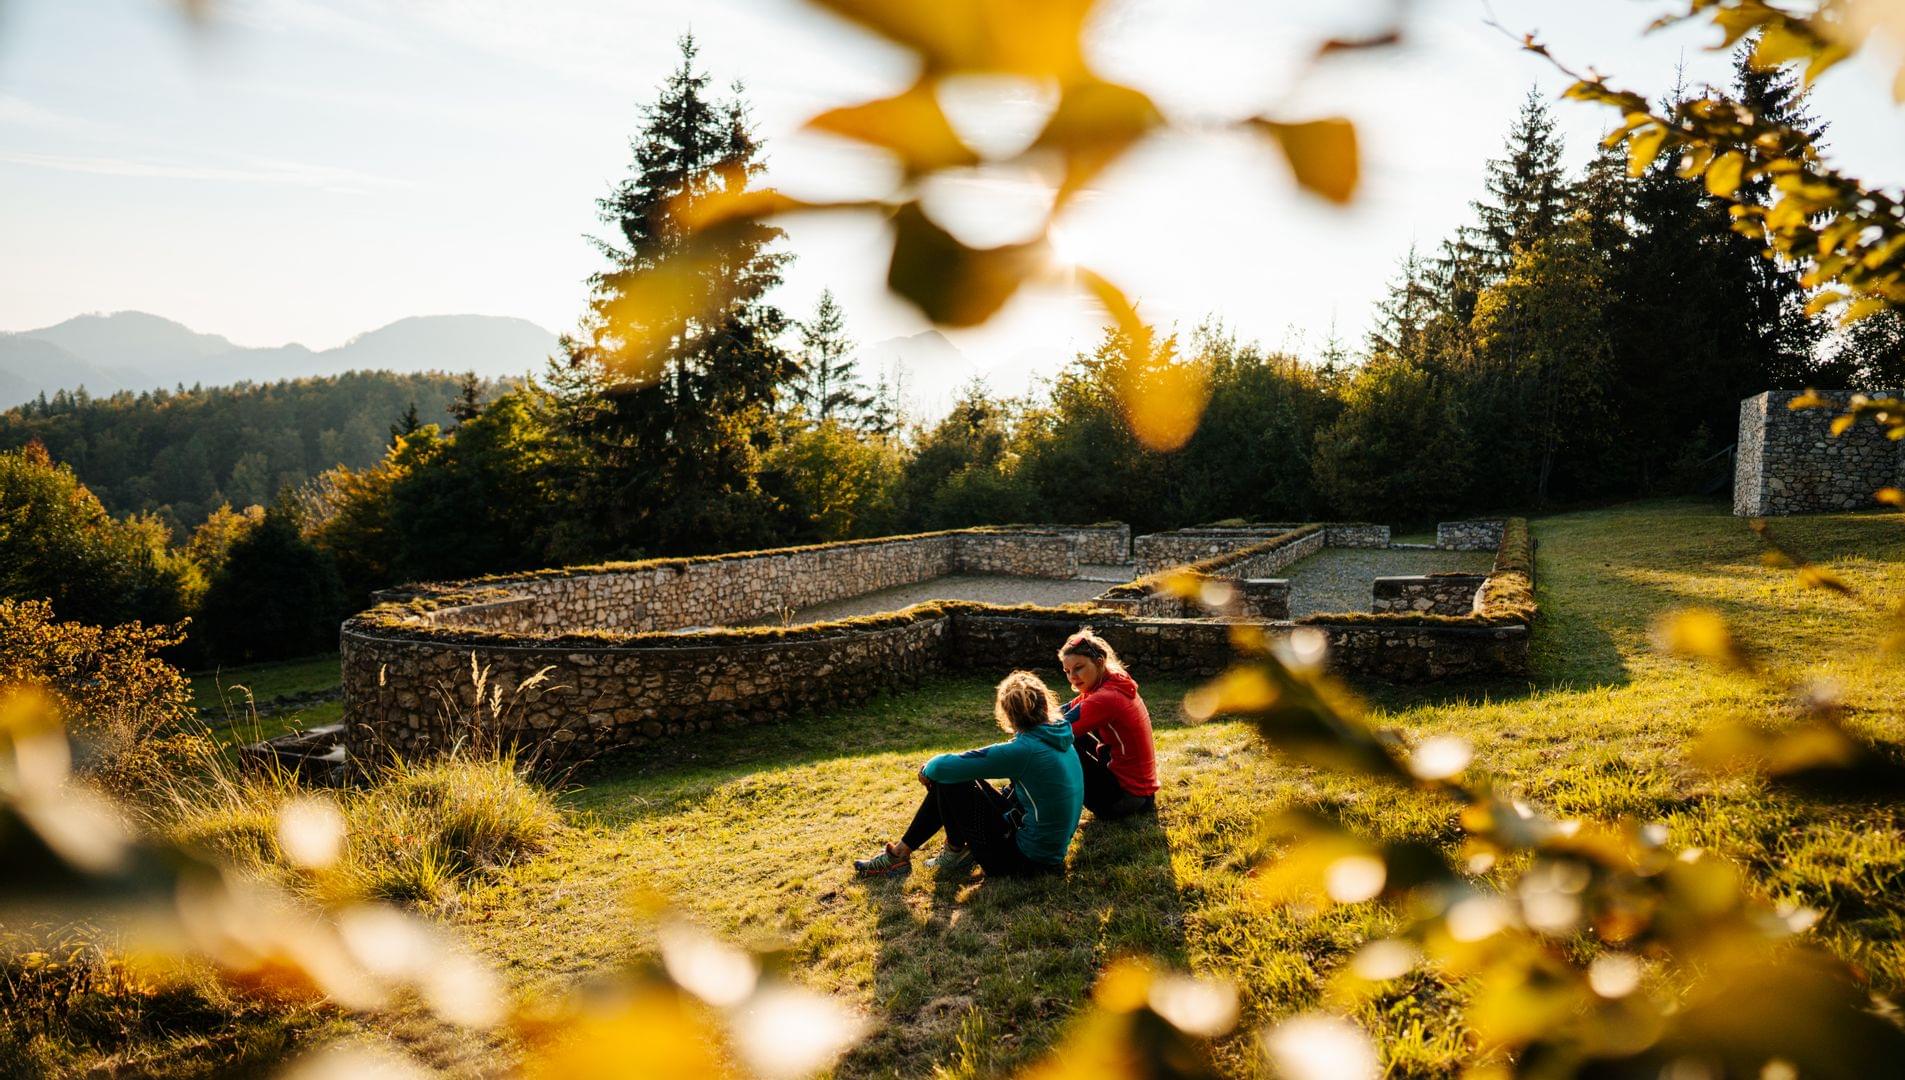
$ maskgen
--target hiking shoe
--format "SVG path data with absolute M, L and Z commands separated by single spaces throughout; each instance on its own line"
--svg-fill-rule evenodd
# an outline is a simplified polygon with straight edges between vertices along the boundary
M 975 859 L 970 847 L 954 848 L 949 846 L 944 848 L 940 853 L 927 860 L 927 865 L 940 874 L 964 871 L 968 871 L 975 865 Z
M 854 861 L 854 868 L 860 876 L 877 877 L 903 876 L 910 873 L 913 868 L 909 857 L 896 857 L 889 851 L 884 850 L 869 858 Z

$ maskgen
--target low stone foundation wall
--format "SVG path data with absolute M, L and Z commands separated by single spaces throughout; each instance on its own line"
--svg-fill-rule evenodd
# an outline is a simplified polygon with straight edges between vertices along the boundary
M 1311 624 L 1327 634 L 1331 669 L 1403 683 L 1416 683 L 1448 678 L 1522 673 L 1528 669 L 1529 628 L 1524 625 L 1493 627 L 1452 625 L 1368 624 L 1331 624 L 1326 616 Z
M 480 727 L 490 737 L 558 760 L 585 757 L 618 748 L 638 748 L 670 736 L 770 721 L 804 710 L 836 707 L 916 683 L 921 673 L 939 669 L 948 619 L 936 618 L 787 639 L 627 644 L 540 644 L 514 636 L 472 641 L 435 641 L 380 637 L 346 628 L 342 638 L 348 749 L 355 760 L 386 749 L 410 758 L 448 749 Z
M 592 630 L 640 633 L 698 626 L 739 624 L 880 589 L 923 581 L 955 572 L 965 562 L 961 534 L 943 533 L 883 540 L 784 549 L 738 556 L 616 564 L 497 578 L 443 587 L 411 587 L 377 594 L 380 601 L 443 593 L 445 588 L 476 593 L 489 601 L 477 609 L 462 603 L 446 605 L 425 617 L 436 625 L 511 628 L 519 630 Z M 1038 577 L 1057 569 L 1053 547 L 1065 543 L 1055 536 L 1013 539 L 1027 550 L 1022 570 Z M 1003 563 L 988 546 L 975 550 L 979 562 Z M 988 572 L 1013 574 L 1014 568 L 1000 564 Z
M 1499 548 L 1503 533 L 1503 521 L 1498 519 L 1443 522 L 1437 524 L 1435 548 L 1445 550 L 1472 551 L 1493 551 Z
M 1467 615 L 1474 611 L 1480 589 L 1487 579 L 1487 575 L 1450 573 L 1416 576 L 1377 577 L 1372 584 L 1372 612 L 1409 612 L 1443 615 Z
M 707 558 L 615 565 L 392 591 L 385 603 L 345 622 L 341 634 L 347 748 L 357 761 L 388 752 L 410 757 L 443 751 L 481 730 L 486 737 L 546 758 L 582 758 L 726 726 L 769 723 L 915 684 L 928 671 L 1054 668 L 1058 645 L 1082 624 L 1094 624 L 1141 674 L 1210 675 L 1233 662 L 1232 629 L 1239 620 L 1288 633 L 1289 581 L 1268 575 L 1328 544 L 1330 528 L 1309 524 L 1184 569 L 1229 600 L 1218 616 L 1141 581 L 1117 587 L 1089 606 L 1011 608 L 964 602 L 928 603 L 881 615 L 794 627 L 710 628 L 708 621 L 732 620 L 957 571 L 1062 576 L 1080 563 L 1077 530 L 977 530 Z M 1301 620 L 1328 634 L 1334 670 L 1404 682 L 1525 671 L 1532 606 L 1532 551 L 1524 522 L 1507 527 L 1494 574 L 1381 579 L 1375 591 L 1408 605 L 1395 613 L 1322 615 Z M 1465 590 L 1470 606 L 1460 617 L 1438 614 Z M 809 572 L 827 581 L 792 580 Z
M 1054 526 L 1049 529 L 1071 542 L 1077 561 L 1082 564 L 1103 565 L 1120 565 L 1131 561 L 1132 539 L 1129 524 L 1117 523 L 1082 526 Z
M 1317 552 L 1330 545 L 1330 530 L 1315 530 L 1273 548 L 1211 571 L 1216 577 L 1245 579 L 1269 578 L 1292 564 Z
M 1040 533 L 964 534 L 955 537 L 952 571 L 966 574 L 1020 576 L 1063 579 L 1077 577 L 1080 562 L 1073 541 L 1066 536 Z M 851 595 L 874 590 L 857 588 Z
M 1350 548 L 1387 548 L 1391 541 L 1391 530 L 1389 526 L 1363 523 L 1340 523 L 1327 526 L 1326 546 Z
M 1187 597 L 1165 592 L 1136 597 L 1102 597 L 1092 602 L 1132 615 L 1149 618 L 1192 619 L 1237 619 L 1251 621 L 1280 621 L 1289 619 L 1291 589 L 1289 580 L 1265 578 L 1239 579 L 1209 578 L 1208 592 L 1201 591 L 1198 597 Z
M 1019 667 L 1041 672 L 1057 668 L 1056 652 L 1065 639 L 1087 621 L 1106 639 L 1140 678 L 1150 674 L 1210 676 L 1223 671 L 1237 655 L 1230 641 L 1230 624 L 1202 620 L 1146 619 L 1104 614 L 1088 618 L 1060 613 L 971 611 L 958 613 L 948 661 L 950 668 L 1003 674 Z
M 1038 529 L 959 531 L 702 558 L 616 564 L 489 579 L 454 586 L 468 593 L 471 601 L 447 606 L 424 617 L 439 626 L 532 630 L 595 630 L 637 633 L 748 623 L 804 608 L 957 573 L 1066 579 L 1077 577 L 1080 559 L 1072 535 Z M 382 591 L 377 599 L 398 601 L 443 590 L 426 586 Z M 1113 542 L 1093 533 L 1094 553 L 1103 553 Z
M 1254 546 L 1289 531 L 1289 527 L 1278 525 L 1248 527 L 1192 529 L 1142 535 L 1133 539 L 1132 546 L 1135 575 L 1142 577 L 1175 567 L 1197 562 L 1240 549 Z

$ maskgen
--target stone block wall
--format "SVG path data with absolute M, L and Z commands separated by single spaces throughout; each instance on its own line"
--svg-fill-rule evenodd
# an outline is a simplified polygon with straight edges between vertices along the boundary
M 1391 531 L 1390 526 L 1362 523 L 1340 523 L 1327 526 L 1326 546 L 1352 548 L 1385 548 L 1390 545 Z
M 1488 575 L 1450 573 L 1416 576 L 1377 577 L 1372 584 L 1372 612 L 1407 612 L 1442 615 L 1468 615 L 1474 611 L 1478 594 Z
M 1286 579 L 1227 579 L 1212 577 L 1207 580 L 1212 591 L 1206 596 L 1191 598 L 1161 592 L 1143 596 L 1099 598 L 1095 603 L 1138 617 L 1181 619 L 1204 619 L 1219 618 L 1255 621 L 1280 621 L 1289 619 L 1290 601 L 1290 582 Z
M 1057 683 L 1057 650 L 1068 636 L 1088 621 L 1105 638 L 1140 680 L 1154 674 L 1210 676 L 1223 671 L 1236 657 L 1230 638 L 1230 624 L 1201 620 L 1148 619 L 1114 616 L 1085 618 L 1075 615 L 989 611 L 961 611 L 955 618 L 957 628 L 951 639 L 948 664 L 955 669 L 994 673 L 1001 677 L 1016 667 L 1051 675 L 1051 682 Z
M 1281 526 L 1193 529 L 1141 535 L 1132 541 L 1135 574 L 1140 577 L 1262 543 L 1290 530 Z
M 687 560 L 663 560 L 393 591 L 388 602 L 346 622 L 341 633 L 347 748 L 358 761 L 385 752 L 417 757 L 448 748 L 476 731 L 545 758 L 584 758 L 727 726 L 768 723 L 912 685 L 929 671 L 974 670 L 997 676 L 1014 667 L 1056 672 L 1055 649 L 1083 623 L 1097 626 L 1140 674 L 1212 675 L 1234 662 L 1230 629 L 1239 620 L 1288 634 L 1289 582 L 1270 573 L 1329 544 L 1330 530 L 1312 525 L 1266 550 L 1219 558 L 1199 571 L 1232 594 L 1225 617 L 1136 588 L 1073 608 L 1011 608 L 969 603 L 930 603 L 882 615 L 788 628 L 710 629 L 709 622 L 728 621 L 959 570 L 1056 576 L 1077 568 L 1081 544 L 1065 530 L 979 530 Z M 1529 614 L 1514 624 L 1477 615 L 1437 622 L 1437 604 L 1455 605 L 1464 588 L 1472 608 L 1478 575 L 1442 575 L 1376 587 L 1409 600 L 1396 614 L 1309 617 L 1330 638 L 1332 667 L 1342 673 L 1402 681 L 1526 671 Z
M 739 624 L 772 618 L 785 612 L 956 573 L 1057 578 L 1077 577 L 1079 561 L 1069 536 L 1039 531 L 959 532 L 765 551 L 734 557 L 660 561 L 495 579 L 481 587 L 495 596 L 488 604 L 450 606 L 427 616 L 435 625 L 527 630 L 590 629 L 636 633 Z M 390 590 L 378 599 L 401 599 L 415 590 Z
M 1069 540 L 1079 563 L 1097 565 L 1121 565 L 1131 561 L 1132 539 L 1129 524 L 1118 523 L 1086 526 L 1057 526 L 1049 529 Z
M 1273 549 L 1250 557 L 1215 572 L 1218 577 L 1245 579 L 1273 577 L 1286 567 L 1333 544 L 1329 538 L 1333 530 L 1317 530 Z
M 953 570 L 960 573 L 1055 578 L 1073 578 L 1078 576 L 1079 559 L 1072 541 L 1063 535 L 1024 533 L 977 534 L 960 534 L 954 538 Z M 848 595 L 875 590 L 863 587 Z
M 1500 547 L 1503 535 L 1504 521 L 1497 519 L 1442 522 L 1437 525 L 1435 548 L 1445 550 L 1470 551 L 1493 551 Z
M 962 564 L 958 534 L 929 534 L 878 542 L 856 542 L 701 559 L 665 560 L 500 578 L 482 584 L 503 603 L 474 611 L 460 604 L 440 609 L 428 618 L 439 626 L 479 626 L 532 631 L 599 630 L 635 633 L 678 630 L 689 627 L 743 624 L 797 609 L 951 574 Z M 1064 541 L 1048 537 L 1028 537 L 1020 542 L 1036 549 L 1028 554 L 1024 566 L 1038 574 L 1059 561 L 1049 547 Z M 1010 573 L 1009 560 L 988 549 L 981 560 L 1000 564 L 994 573 Z M 394 590 L 378 598 L 404 596 L 405 590 Z
M 1233 583 L 1237 588 L 1238 617 L 1246 620 L 1261 621 L 1285 621 L 1289 619 L 1291 587 L 1288 579 L 1270 578 L 1244 578 Z
M 1768 391 L 1742 401 L 1735 463 L 1734 514 L 1755 517 L 1858 509 L 1877 505 L 1873 496 L 1878 489 L 1900 483 L 1901 444 L 1891 442 L 1875 424 L 1862 421 L 1836 437 L 1829 432 L 1835 409 L 1789 409 L 1799 391 Z M 1827 393 L 1828 398 L 1843 402 L 1847 395 Z M 1896 392 L 1876 391 L 1873 396 L 1890 396 Z
M 916 683 L 922 673 L 940 668 L 949 619 L 942 617 L 825 635 L 763 640 L 700 640 L 680 645 L 669 643 L 542 644 L 516 635 L 452 641 L 381 637 L 346 626 L 341 640 L 348 753 L 358 761 L 389 751 L 407 757 L 425 756 L 469 739 L 474 726 L 505 745 L 512 743 L 551 760 L 574 759 L 720 727 L 769 722 L 803 710 L 836 707 Z M 486 688 L 501 688 L 500 712 L 478 699 L 477 674 Z M 543 679 L 518 690 L 540 673 Z
M 1488 626 L 1384 624 L 1332 624 L 1325 621 L 1312 624 L 1325 633 L 1329 644 L 1329 665 L 1332 670 L 1403 683 L 1418 683 L 1447 678 L 1525 673 L 1528 666 L 1529 627 L 1525 625 Z

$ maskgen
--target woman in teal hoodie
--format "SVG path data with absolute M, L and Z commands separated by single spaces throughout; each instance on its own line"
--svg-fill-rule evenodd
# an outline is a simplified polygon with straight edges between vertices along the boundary
M 1009 741 L 930 759 L 917 777 L 927 790 L 910 826 L 899 841 L 887 844 L 881 853 L 853 864 L 863 876 L 896 876 L 911 872 L 910 854 L 943 828 L 947 835 L 946 850 L 930 863 L 941 872 L 965 869 L 976 861 L 988 876 L 1027 876 L 1063 873 L 1066 853 L 1082 813 L 1083 779 L 1069 724 L 1060 714 L 1057 699 L 1036 674 L 1016 670 L 997 686 L 994 712 L 1001 728 L 1014 736 Z M 987 780 L 1010 780 L 1006 791 L 995 790 Z

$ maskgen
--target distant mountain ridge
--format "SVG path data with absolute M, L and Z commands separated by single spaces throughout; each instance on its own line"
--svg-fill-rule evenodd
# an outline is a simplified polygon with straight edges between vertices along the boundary
M 558 346 L 556 335 L 524 319 L 498 316 L 448 315 L 409 317 L 357 336 L 332 349 L 314 350 L 296 343 L 270 347 L 242 347 L 219 335 L 198 332 L 176 322 L 141 311 L 81 315 L 42 329 L 0 334 L 0 408 L 12 407 L 43 393 L 84 388 L 94 396 L 196 384 L 210 386 L 337 374 L 353 370 L 473 372 L 488 379 L 520 375 L 538 368 Z

